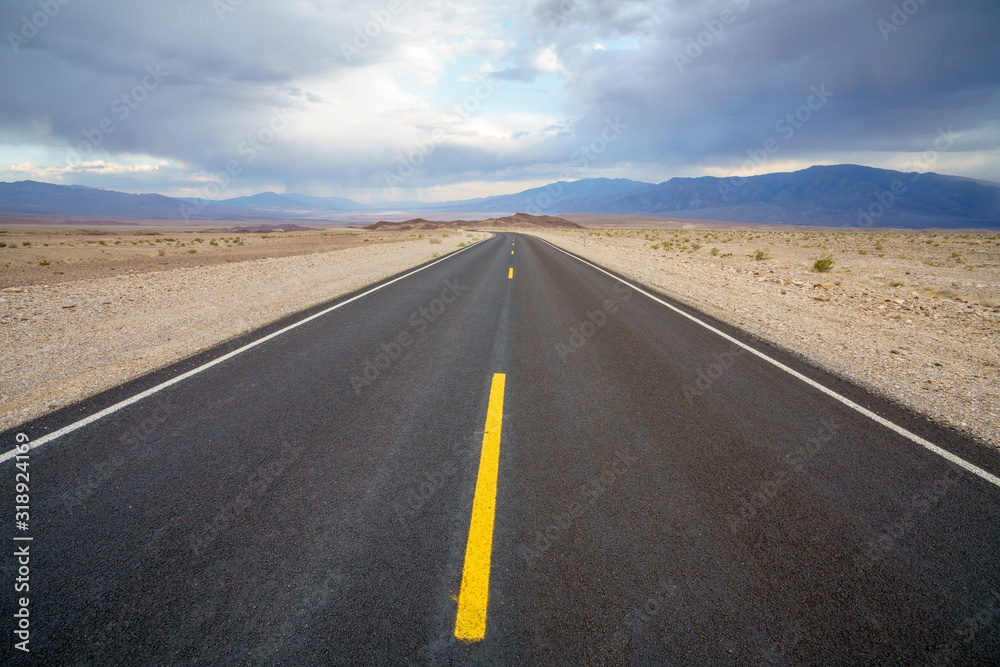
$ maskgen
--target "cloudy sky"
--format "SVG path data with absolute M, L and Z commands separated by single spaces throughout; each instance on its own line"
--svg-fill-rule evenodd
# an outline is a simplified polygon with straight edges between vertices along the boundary
M 600 176 L 660 182 L 675 176 L 751 174 L 842 162 L 1000 180 L 1000 4 L 995 0 L 468 0 L 456 3 L 433 0 L 159 0 L 4 0 L 0 5 L 0 181 L 33 180 L 218 199 L 268 191 L 345 196 L 362 201 L 445 200 L 512 192 L 558 180 Z

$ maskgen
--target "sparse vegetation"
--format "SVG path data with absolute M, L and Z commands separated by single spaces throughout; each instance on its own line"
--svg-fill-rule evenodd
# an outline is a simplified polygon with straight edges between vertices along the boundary
M 713 247 L 710 251 L 711 256 L 716 256 L 719 254 L 720 250 L 718 247 Z
M 756 249 L 754 256 L 755 261 L 763 261 L 769 257 L 769 251 L 766 249 Z
M 816 259 L 813 265 L 813 270 L 817 272 L 824 273 L 831 271 L 835 263 L 835 261 L 832 254 L 829 253 Z

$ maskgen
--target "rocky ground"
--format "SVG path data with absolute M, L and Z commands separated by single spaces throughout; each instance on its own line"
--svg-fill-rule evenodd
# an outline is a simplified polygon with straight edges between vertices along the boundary
M 579 231 L 531 232 L 744 329 L 922 413 L 962 429 L 995 447 L 1000 441 L 1000 234 L 860 233 L 717 228 L 708 229 L 598 230 Z M 329 231 L 286 234 L 213 234 L 182 232 L 48 232 L 11 229 L 0 236 L 0 405 L 0 430 L 8 428 L 191 355 L 280 318 L 451 251 L 472 240 L 474 234 L 444 229 L 434 233 Z M 828 271 L 816 270 L 815 261 L 828 257 L 833 265 Z
M 296 312 L 349 292 L 469 244 L 476 235 L 453 231 L 448 235 L 388 234 L 341 238 L 346 247 L 322 252 L 325 237 L 316 235 L 311 254 L 298 254 L 300 239 L 288 245 L 257 238 L 215 246 L 208 245 L 211 238 L 154 242 L 146 247 L 110 243 L 68 247 L 61 267 L 75 265 L 81 274 L 95 273 L 98 277 L 28 284 L 26 272 L 16 273 L 6 266 L 1 274 L 10 285 L 0 290 L 0 430 L 4 430 L 177 361 Z M 200 259 L 215 259 L 204 265 L 156 270 L 160 250 L 179 255 L 195 248 Z M 43 246 L 36 237 L 17 232 L 4 235 L 7 239 L 33 238 L 30 246 L 0 247 L 0 259 L 36 251 L 54 258 L 60 246 Z M 240 260 L 237 253 L 250 247 L 257 257 Z M 267 257 L 267 252 L 282 254 L 295 249 L 293 256 Z
M 254 233 L 191 231 L 168 225 L 158 225 L 139 229 L 103 227 L 80 229 L 67 229 L 54 226 L 0 226 L 0 288 L 44 284 L 53 284 L 83 279 L 207 266 L 258 259 L 301 255 L 397 241 L 401 238 L 425 239 L 429 234 L 372 233 L 346 229 L 337 229 L 281 233 Z
M 585 248 L 583 231 L 534 234 L 763 338 L 930 417 L 952 425 L 997 448 L 1000 441 L 1000 234 L 876 233 L 699 229 L 643 230 L 588 230 Z M 833 267 L 825 270 L 822 259 L 830 259 Z

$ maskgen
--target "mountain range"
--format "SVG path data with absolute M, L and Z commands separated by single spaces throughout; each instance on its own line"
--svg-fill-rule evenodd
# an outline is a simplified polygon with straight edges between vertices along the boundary
M 858 227 L 945 228 L 1000 228 L 1000 184 L 932 173 L 908 173 L 853 165 L 814 166 L 803 170 L 746 177 L 673 178 L 658 184 L 621 179 L 597 178 L 559 182 L 513 194 L 439 203 L 399 202 L 365 204 L 343 198 L 270 193 L 213 201 L 173 198 L 155 194 L 131 194 L 75 185 L 59 185 L 30 181 L 0 184 L 0 214 L 21 214 L 202 220 L 319 220 L 342 219 L 354 212 L 397 210 L 426 210 L 495 216 L 523 212 L 531 214 L 619 214 L 745 222 Z

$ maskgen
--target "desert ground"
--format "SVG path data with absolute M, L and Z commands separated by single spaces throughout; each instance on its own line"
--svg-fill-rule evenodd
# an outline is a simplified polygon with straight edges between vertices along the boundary
M 429 238 L 428 234 L 373 233 L 352 229 L 259 233 L 192 231 L 166 225 L 143 229 L 126 229 L 110 227 L 82 229 L 68 229 L 46 226 L 0 228 L 0 288 L 44 284 L 53 284 L 84 279 L 168 270 L 333 251 L 373 244 L 392 243 L 404 238 L 416 240 Z M 449 231 L 435 234 L 446 241 Z
M 568 216 L 583 224 L 600 222 L 619 226 L 582 230 L 515 230 L 537 235 L 788 350 L 925 415 L 956 427 L 991 445 L 1000 447 L 1000 234 L 891 231 L 859 232 L 660 220 L 656 229 L 635 229 L 636 218 L 605 220 Z M 277 233 L 190 232 L 159 228 L 78 230 L 9 228 L 0 232 L 0 364 L 1 430 L 11 427 L 184 358 L 306 308 L 457 249 L 484 234 L 455 229 L 390 231 L 330 230 Z
M 896 231 L 860 232 L 762 228 L 739 229 L 701 228 L 687 220 L 673 228 L 641 229 L 615 228 L 535 234 L 562 247 L 790 351 L 916 411 L 964 431 L 995 447 L 1000 441 L 1000 234 Z
M 127 233 L 104 230 L 38 230 L 10 229 L 0 235 L 0 343 L 0 430 L 5 430 L 171 364 L 300 311 L 459 249 L 485 235 L 452 230 L 431 233 L 337 231 L 254 234 L 172 232 L 155 229 Z

